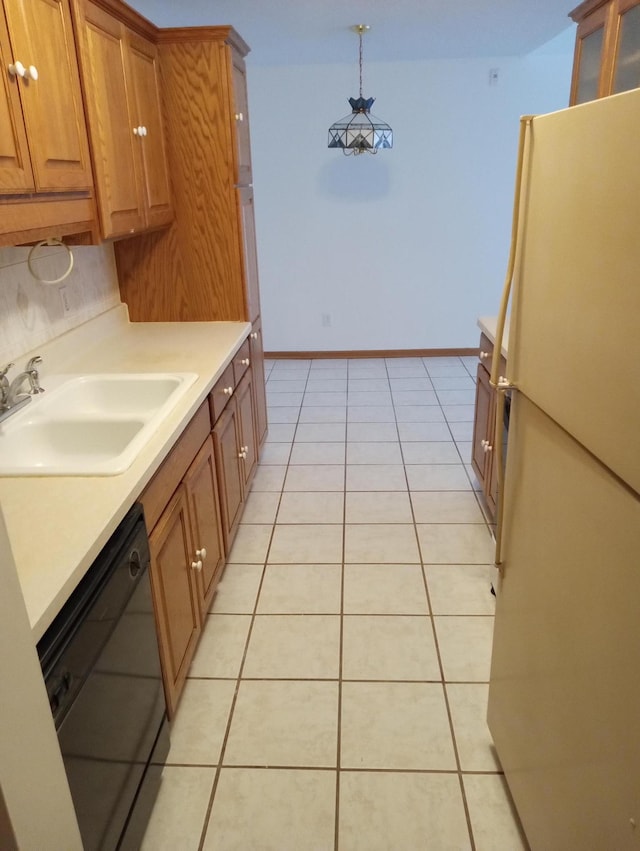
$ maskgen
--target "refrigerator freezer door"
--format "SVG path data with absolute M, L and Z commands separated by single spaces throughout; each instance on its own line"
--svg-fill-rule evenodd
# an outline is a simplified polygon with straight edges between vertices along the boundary
M 507 466 L 503 579 L 497 601 L 489 699 L 488 720 L 494 741 L 531 848 L 552 851 L 572 849 L 640 849 L 640 649 L 638 605 L 640 598 L 640 499 L 524 396 L 515 395 Z
M 524 393 L 640 494 L 640 185 L 640 156 L 638 152 L 640 90 L 633 91 L 532 119 L 529 155 L 525 168 L 509 347 L 508 376 Z

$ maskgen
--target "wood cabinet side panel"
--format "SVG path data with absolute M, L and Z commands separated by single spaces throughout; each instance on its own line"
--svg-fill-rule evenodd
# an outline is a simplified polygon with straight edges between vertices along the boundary
M 225 551 L 228 556 L 240 519 L 244 500 L 243 479 L 239 463 L 240 433 L 235 398 L 233 398 L 214 426 L 213 433 L 216 467 L 217 471 L 225 547 Z
M 266 439 L 268 427 L 265 374 L 264 363 L 264 352 L 261 321 L 259 320 L 253 324 L 250 339 L 251 365 L 253 373 L 253 384 L 256 424 L 256 433 L 258 452 Z
M 256 472 L 258 455 L 253 390 L 253 376 L 250 368 L 243 377 L 236 391 L 236 403 L 238 412 L 240 433 L 240 439 L 243 457 L 240 462 L 245 494 L 248 490 L 252 479 Z

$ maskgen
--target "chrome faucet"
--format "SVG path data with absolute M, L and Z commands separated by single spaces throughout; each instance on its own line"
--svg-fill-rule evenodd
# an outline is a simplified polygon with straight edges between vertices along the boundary
M 24 371 L 18 374 L 11 382 L 6 375 L 15 364 L 11 363 L 0 370 L 0 422 L 10 416 L 29 402 L 32 396 L 44 392 L 39 382 L 39 375 L 36 365 L 42 362 L 41 356 L 35 356 L 28 361 Z M 29 391 L 21 391 L 26 380 L 29 384 Z

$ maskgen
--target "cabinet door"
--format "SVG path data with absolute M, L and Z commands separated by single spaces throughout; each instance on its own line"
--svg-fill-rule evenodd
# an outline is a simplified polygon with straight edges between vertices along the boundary
M 2 69 L 0 95 L 0 193 L 24 192 L 35 189 L 19 93 L 19 78 L 9 75 L 6 70 L 13 60 L 4 14 L 0 14 L 0 61 Z
M 184 485 L 180 485 L 150 536 L 151 566 L 151 579 L 159 636 L 159 644 L 169 716 L 173 715 L 198 639 L 201 628 L 200 611 L 197 603 L 196 572 L 192 567 L 192 544 L 190 536 L 187 495 Z
M 485 368 L 479 364 L 477 370 L 475 416 L 472 449 L 472 466 L 486 494 L 487 476 L 487 456 L 486 445 L 492 430 L 492 425 L 494 414 L 494 393 L 489 382 L 489 374 Z
M 253 382 L 252 371 L 250 368 L 245 374 L 236 390 L 236 403 L 240 425 L 241 453 L 240 465 L 243 477 L 243 486 L 246 493 L 257 466 L 257 447 L 253 392 Z
M 243 473 L 240 466 L 240 431 L 238 415 L 234 397 L 229 402 L 225 410 L 216 423 L 213 432 L 216 462 L 225 546 L 225 551 L 228 556 L 237 530 L 242 510 L 244 496 L 243 483 Z
M 246 70 L 244 58 L 232 50 L 232 83 L 233 87 L 234 119 L 236 131 L 236 183 L 244 187 L 252 184 L 252 174 L 247 90 L 246 77 Z
M 224 553 L 222 529 L 218 497 L 213 443 L 210 436 L 202 447 L 190 467 L 184 479 L 189 501 L 189 512 L 194 550 L 193 556 L 196 562 L 201 561 L 202 565 L 198 572 L 197 583 L 201 620 L 205 617 L 224 563 Z
M 68 0 L 3 0 L 12 49 L 12 61 L 19 61 L 27 68 L 33 66 L 37 72 L 37 79 L 19 78 L 18 85 L 28 140 L 36 190 L 41 192 L 88 190 L 92 188 L 92 177 L 74 37 Z
M 135 111 L 132 116 L 134 127 L 143 127 L 143 135 L 137 139 L 142 165 L 140 172 L 140 191 L 145 211 L 146 226 L 150 228 L 168 224 L 173 218 L 165 140 L 160 98 L 158 52 L 155 45 L 130 32 L 128 38 L 131 74 L 134 82 L 135 104 Z
M 618 7 L 615 28 L 616 35 L 613 60 L 613 76 L 611 93 L 615 94 L 635 88 L 640 86 L 640 0 L 618 0 Z
M 131 233 L 144 228 L 144 215 L 138 187 L 140 181 L 136 157 L 139 140 L 133 133 L 133 126 L 130 115 L 133 94 L 129 86 L 126 70 L 126 49 L 123 24 L 92 3 L 86 3 L 84 8 L 85 24 L 84 31 L 83 68 L 86 90 L 92 94 L 88 99 L 89 126 L 94 157 L 98 202 L 104 238 Z
M 239 209 L 242 251 L 243 253 L 242 260 L 246 298 L 246 319 L 253 323 L 259 318 L 260 312 L 259 285 L 257 253 L 253 188 L 249 186 L 238 188 L 237 193 Z
M 250 337 L 250 358 L 253 375 L 253 383 L 256 429 L 256 436 L 258 448 L 258 452 L 266 437 L 268 425 L 264 361 L 264 354 L 261 321 L 254 323 Z
M 577 29 L 573 76 L 570 101 L 571 105 L 582 103 L 595 99 L 604 95 L 608 86 L 605 58 L 606 58 L 605 39 L 612 9 L 612 5 L 608 4 L 597 9 L 580 22 Z

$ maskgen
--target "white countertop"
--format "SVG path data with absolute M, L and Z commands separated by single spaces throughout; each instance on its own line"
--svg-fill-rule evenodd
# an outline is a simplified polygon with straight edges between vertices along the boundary
M 477 325 L 495 345 L 497 326 L 497 316 L 488 317 L 484 316 L 478 318 Z M 508 347 L 510 328 L 510 317 L 507 315 L 505 323 L 501 349 L 502 354 L 506 359 L 508 355 Z
M 195 372 L 199 377 L 160 425 L 155 434 L 127 471 L 118 476 L 84 477 L 0 477 L 0 499 L 35 642 L 41 637 L 119 523 L 153 475 L 250 331 L 250 323 L 243 322 L 129 323 L 126 306 L 120 305 L 46 345 L 40 346 L 36 352 L 42 356 L 41 383 L 46 390 L 46 374 L 108 372 Z

